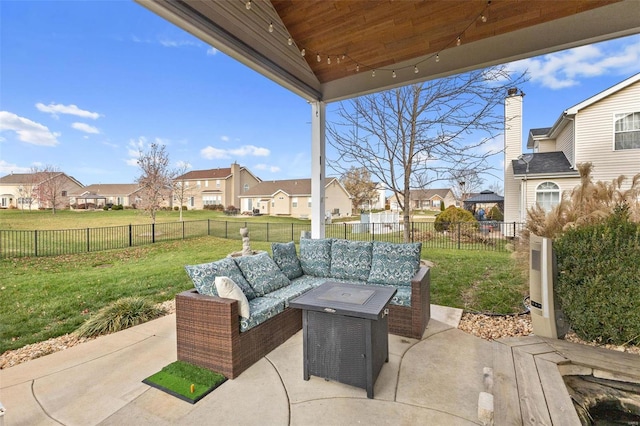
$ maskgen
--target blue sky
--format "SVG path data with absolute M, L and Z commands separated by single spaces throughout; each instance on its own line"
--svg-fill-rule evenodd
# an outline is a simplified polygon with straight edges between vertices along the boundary
M 264 180 L 310 177 L 310 108 L 306 101 L 214 49 L 132 1 L 14 1 L 0 0 L 0 175 L 28 172 L 32 166 L 53 165 L 85 184 L 133 182 L 140 172 L 135 163 L 137 150 L 155 141 L 165 144 L 174 168 L 182 161 L 195 169 L 226 167 L 236 161 Z M 530 81 L 521 88 L 524 92 L 524 129 L 551 126 L 563 110 L 640 71 L 640 35 L 628 37 L 526 60 L 511 65 L 514 69 L 531 71 Z M 501 167 L 503 158 L 499 155 L 493 160 L 497 168 Z M 327 106 L 329 121 L 337 105 Z M 498 150 L 503 139 L 498 138 L 493 142 Z M 487 177 L 487 184 L 498 179 Z

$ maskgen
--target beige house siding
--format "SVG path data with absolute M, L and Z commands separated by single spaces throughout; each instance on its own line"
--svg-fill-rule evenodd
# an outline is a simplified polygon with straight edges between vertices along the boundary
M 568 178 L 549 177 L 547 178 L 537 178 L 520 181 L 523 188 L 523 193 L 526 193 L 526 198 L 523 204 L 525 204 L 527 209 L 534 207 L 536 203 L 537 192 L 539 185 L 545 182 L 551 182 L 555 184 L 559 187 L 559 193 L 561 198 L 565 193 L 568 196 L 571 192 L 573 188 L 577 186 L 580 182 L 580 178 Z
M 290 199 L 291 197 L 287 194 L 279 190 L 272 198 L 271 209 L 271 215 L 291 215 Z
M 621 175 L 625 175 L 629 178 L 640 172 L 640 149 L 614 150 L 614 117 L 616 113 L 635 112 L 640 111 L 640 82 L 637 82 L 621 90 L 578 112 L 575 119 L 576 123 L 576 163 L 589 162 L 594 162 L 592 176 L 594 180 L 610 181 Z M 630 178 L 625 185 L 630 185 Z
M 522 154 L 522 111 L 523 95 L 516 94 L 505 98 L 505 134 L 504 138 L 505 148 L 504 183 L 504 220 L 507 222 L 520 222 L 525 215 L 520 208 L 521 190 L 520 186 L 514 179 L 514 172 L 511 159 L 515 159 Z
M 571 122 L 570 124 L 564 127 L 558 136 L 556 140 L 556 147 L 551 151 L 562 151 L 565 155 L 574 168 L 575 167 L 574 142 L 574 130 L 575 122 Z
M 37 198 L 37 183 L 32 183 L 33 175 L 29 173 L 25 174 L 12 174 L 0 178 L 0 208 L 11 208 L 26 209 L 51 208 L 50 202 L 40 202 Z M 70 195 L 83 188 L 83 185 L 73 178 L 63 173 L 61 177 L 62 181 L 58 188 L 60 192 L 57 196 L 58 200 L 57 208 L 67 208 L 69 205 Z M 30 187 L 33 189 L 32 203 L 19 203 L 19 198 L 23 197 L 27 198 L 27 194 L 22 195 L 20 188 L 24 190 Z
M 345 192 L 343 187 L 336 181 L 334 179 L 325 189 L 325 203 L 326 213 L 331 213 L 332 215 L 343 216 L 351 216 L 352 208 L 351 200 Z M 311 210 L 309 208 L 309 215 L 311 214 Z
M 557 150 L 556 147 L 556 141 L 554 140 L 541 140 L 540 142 L 539 140 L 537 152 L 543 153 L 546 152 L 552 152 Z

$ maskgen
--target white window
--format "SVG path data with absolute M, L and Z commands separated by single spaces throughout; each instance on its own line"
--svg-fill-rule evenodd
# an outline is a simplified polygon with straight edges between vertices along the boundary
M 297 208 L 298 206 L 298 197 L 293 197 L 292 200 L 292 206 L 293 208 Z
M 543 209 L 548 212 L 560 202 L 560 191 L 559 186 L 552 182 L 542 182 L 536 189 L 536 201 L 537 205 Z
M 308 207 L 312 207 L 312 198 L 310 197 L 308 197 Z
M 615 114 L 615 150 L 636 149 L 640 149 L 640 112 L 633 112 L 629 113 Z
M 196 184 L 196 186 L 198 189 L 201 185 L 201 181 L 198 180 Z
M 195 199 L 194 197 L 190 197 L 190 207 L 194 207 L 195 203 Z
M 220 180 L 216 180 L 216 187 L 219 188 L 220 186 Z
M 208 180 L 205 180 L 205 187 L 206 187 L 210 186 L 208 184 Z
M 222 202 L 221 195 L 206 195 L 202 197 L 203 201 L 203 205 L 218 205 L 222 204 Z
M 248 191 L 249 187 L 249 184 L 244 184 L 243 191 L 244 192 Z

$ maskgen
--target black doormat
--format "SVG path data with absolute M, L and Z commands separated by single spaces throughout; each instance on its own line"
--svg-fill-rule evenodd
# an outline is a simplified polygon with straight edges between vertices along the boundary
M 158 389 L 187 402 L 194 404 L 207 395 L 227 380 L 223 375 L 182 361 L 177 361 L 166 366 L 160 371 L 144 379 L 143 383 Z

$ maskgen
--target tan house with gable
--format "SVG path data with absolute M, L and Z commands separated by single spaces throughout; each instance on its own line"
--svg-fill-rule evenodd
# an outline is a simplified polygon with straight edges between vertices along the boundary
M 259 210 L 260 214 L 289 216 L 299 218 L 311 218 L 311 179 L 292 179 L 290 180 L 264 181 L 256 185 L 241 196 L 241 211 Z M 337 178 L 326 178 L 325 183 L 325 216 L 342 217 L 351 215 L 351 196 Z
M 124 207 L 135 207 L 139 200 L 138 192 L 140 189 L 139 184 L 133 183 L 131 184 L 92 184 L 70 194 L 70 205 L 72 209 L 83 209 L 88 207 L 101 208 L 108 204 L 117 205 L 121 205 Z M 170 206 L 170 197 L 167 197 L 166 206 Z
M 185 204 L 190 209 L 202 209 L 207 205 L 222 205 L 225 209 L 231 206 L 238 208 L 240 204 L 240 196 L 244 195 L 248 190 L 260 183 L 261 179 L 257 177 L 246 168 L 234 163 L 228 168 L 222 168 L 203 170 L 192 170 L 174 179 L 174 183 L 184 185 Z M 174 190 L 173 203 L 178 203 L 179 198 Z M 241 211 L 251 211 L 251 208 L 245 209 L 241 207 Z
M 440 210 L 440 205 L 444 203 L 445 207 L 456 205 L 457 201 L 453 192 L 450 188 L 440 188 L 438 189 L 414 189 L 410 190 L 410 206 L 411 210 Z M 398 201 L 395 195 L 391 195 L 388 199 L 390 210 L 396 211 L 400 209 Z M 403 198 L 401 194 L 397 196 L 402 200 Z
M 0 178 L 0 208 L 14 208 L 26 210 L 33 210 L 41 208 L 51 208 L 52 204 L 50 192 L 55 190 L 55 201 L 57 209 L 67 207 L 70 201 L 68 195 L 83 188 L 82 184 L 74 178 L 62 172 L 38 172 L 36 173 L 12 173 Z
M 505 101 L 505 137 L 504 222 L 525 222 L 527 209 L 536 204 L 548 210 L 558 204 L 564 192 L 570 191 L 580 183 L 577 165 L 588 162 L 593 163 L 592 180 L 610 182 L 621 175 L 628 177 L 623 187 L 629 188 L 632 177 L 640 172 L 640 77 L 639 73 L 563 111 L 552 127 L 530 130 L 527 141 L 528 153 L 522 153 L 522 116 L 523 94 L 514 89 L 510 91 Z

